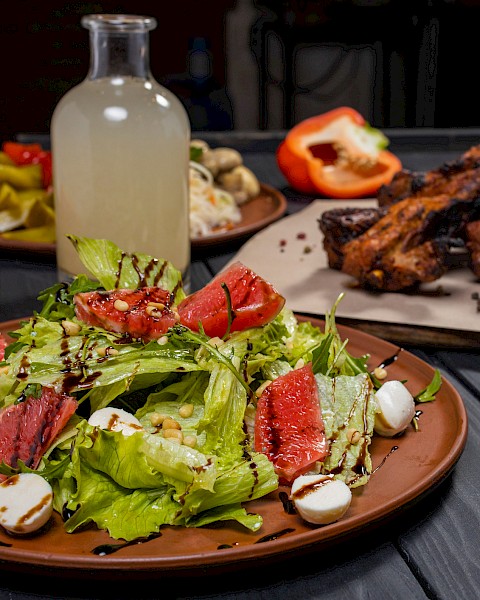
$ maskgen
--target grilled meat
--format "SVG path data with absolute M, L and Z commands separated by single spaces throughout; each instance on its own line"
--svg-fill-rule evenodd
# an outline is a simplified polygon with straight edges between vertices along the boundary
M 423 282 L 431 282 L 442 276 L 447 270 L 446 258 L 451 238 L 457 238 L 462 234 L 472 203 L 451 198 L 447 193 L 432 197 L 407 198 L 394 204 L 380 220 L 358 237 L 350 241 L 342 247 L 343 258 L 342 271 L 356 278 L 361 286 L 387 291 L 397 291 L 411 287 Z
M 437 169 L 422 173 L 403 170 L 394 177 L 390 185 L 382 187 L 378 194 L 378 208 L 368 208 L 334 209 L 323 213 L 319 220 L 319 226 L 324 235 L 324 246 L 330 267 L 340 270 L 356 278 L 360 285 L 378 290 L 397 291 L 425 282 L 430 282 L 442 276 L 448 268 L 449 250 L 453 247 L 465 248 L 469 253 L 471 269 L 480 278 L 480 217 L 480 145 L 471 148 L 457 160 L 444 164 Z
M 343 262 L 343 248 L 345 244 L 359 236 L 366 231 L 373 225 L 386 213 L 386 209 L 372 208 L 346 208 L 342 209 L 333 209 L 325 212 L 318 220 L 319 226 L 324 235 L 323 245 L 327 255 L 330 268 L 337 269 L 341 269 Z
M 464 200 L 472 200 L 480 195 L 480 145 L 471 148 L 467 151 L 457 160 L 445 163 L 438 168 L 427 172 L 412 172 L 404 169 L 396 174 L 389 185 L 382 186 L 377 195 L 379 206 L 387 206 L 409 197 L 429 197 L 441 194 L 448 194 L 452 197 Z
M 475 220 L 467 224 L 466 229 L 466 245 L 470 254 L 470 267 L 475 275 L 480 278 L 480 220 Z

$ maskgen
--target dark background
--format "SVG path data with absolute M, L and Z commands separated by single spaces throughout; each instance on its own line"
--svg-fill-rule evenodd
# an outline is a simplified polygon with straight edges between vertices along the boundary
M 178 95 L 190 114 L 193 130 L 224 130 L 236 128 L 235 113 L 227 79 L 227 57 L 233 50 L 226 47 L 225 20 L 238 3 L 234 0 L 179 0 L 175 2 L 129 1 L 74 2 L 17 0 L 10 2 L 3 1 L 0 22 L 1 81 L 0 94 L 0 138 L 9 139 L 19 132 L 48 133 L 53 109 L 62 95 L 86 76 L 89 60 L 88 32 L 79 24 L 82 14 L 105 12 L 147 14 L 157 18 L 159 27 L 150 34 L 152 75 Z M 480 2 L 464 0 L 334 0 L 314 2 L 308 0 L 252 2 L 257 15 L 246 30 L 244 46 L 256 60 L 257 78 L 268 58 L 259 46 L 261 36 L 279 36 L 284 42 L 278 60 L 288 57 L 304 44 L 338 44 L 346 49 L 370 46 L 384 51 L 376 66 L 375 81 L 365 81 L 365 87 L 381 85 L 374 101 L 379 105 L 372 113 L 373 125 L 381 127 L 397 126 L 480 127 L 478 92 L 478 40 L 480 20 Z M 193 49 L 208 56 L 208 73 L 196 78 L 191 58 Z M 283 126 L 287 127 L 304 117 L 292 107 L 291 114 L 283 120 Z M 259 107 L 259 116 L 250 126 L 254 129 L 269 128 L 268 119 L 262 117 Z M 260 107 L 262 94 L 255 81 L 255 96 L 248 99 Z M 333 95 L 326 105 L 319 105 L 318 112 L 337 105 Z M 293 93 L 287 89 L 286 114 Z M 270 81 L 274 85 L 282 86 L 282 82 Z M 350 105 L 354 107 L 356 99 L 352 97 Z

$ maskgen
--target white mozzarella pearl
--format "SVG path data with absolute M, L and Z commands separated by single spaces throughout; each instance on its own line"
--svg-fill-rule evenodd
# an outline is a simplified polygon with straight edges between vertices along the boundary
M 143 428 L 139 420 L 133 415 L 122 409 L 116 408 L 106 407 L 93 412 L 88 421 L 90 425 L 111 431 L 122 432 L 122 434 L 128 436 L 143 429 Z
M 402 382 L 395 380 L 385 382 L 375 394 L 379 412 L 376 413 L 374 429 L 377 434 L 387 437 L 391 437 L 404 431 L 415 416 L 415 403 L 414 398 Z
M 296 510 L 303 519 L 311 523 L 325 525 L 339 520 L 347 511 L 351 503 L 352 495 L 349 487 L 342 481 L 326 475 L 317 474 L 315 475 L 303 475 L 296 478 L 292 484 L 291 493 L 291 499 L 294 503 Z
M 0 484 L 0 523 L 7 531 L 17 534 L 24 534 L 33 532 L 45 525 L 51 516 L 53 509 L 53 491 L 49 483 L 42 477 L 34 473 L 21 473 L 12 476 Z

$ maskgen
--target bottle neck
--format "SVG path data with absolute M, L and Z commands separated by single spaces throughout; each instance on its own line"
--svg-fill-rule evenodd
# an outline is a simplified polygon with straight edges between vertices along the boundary
M 119 76 L 126 76 L 145 79 L 150 78 L 149 49 L 149 35 L 148 31 L 127 32 L 123 31 L 107 31 L 100 29 L 90 30 L 90 67 L 88 75 L 88 79 L 94 79 Z

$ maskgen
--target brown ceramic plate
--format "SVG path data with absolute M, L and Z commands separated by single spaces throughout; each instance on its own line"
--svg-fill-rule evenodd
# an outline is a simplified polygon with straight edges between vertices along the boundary
M 5 251 L 11 253 L 17 253 L 37 255 L 54 256 L 56 251 L 56 245 L 53 243 L 37 242 L 33 241 L 15 240 L 5 238 L 0 234 L 0 252 Z
M 98 545 L 115 543 L 106 533 L 92 529 L 69 535 L 63 531 L 61 517 L 56 513 L 46 532 L 31 538 L 13 538 L 0 531 L 0 559 L 10 570 L 47 569 L 61 573 L 96 578 L 111 576 L 135 578 L 160 577 L 208 571 L 247 568 L 249 564 L 274 561 L 286 558 L 289 554 L 322 550 L 349 536 L 354 544 L 356 535 L 397 515 L 431 490 L 448 475 L 463 451 L 467 434 L 467 416 L 461 397 L 447 380 L 443 380 L 442 387 L 434 402 L 423 404 L 418 433 L 410 428 L 401 438 L 391 439 L 375 437 L 371 446 L 374 471 L 368 484 L 361 489 L 353 490 L 352 504 L 345 517 L 336 523 L 324 527 L 305 524 L 296 514 L 287 514 L 279 498 L 280 490 L 263 499 L 252 502 L 248 508 L 263 515 L 264 523 L 260 531 L 254 534 L 236 524 L 225 523 L 221 526 L 192 529 L 168 527 L 162 529 L 162 535 L 148 542 L 126 546 L 111 554 L 99 556 L 92 552 Z M 415 394 L 429 383 L 434 372 L 432 367 L 407 351 L 401 351 L 397 360 L 387 368 L 391 379 L 407 380 L 409 389 Z M 368 334 L 346 327 L 338 326 L 342 337 L 349 340 L 349 349 L 355 355 L 370 354 L 372 368 L 398 352 L 397 346 Z M 11 321 L 0 325 L 0 331 L 7 332 L 16 328 L 18 322 Z M 323 326 L 322 322 L 310 319 L 314 324 Z
M 278 190 L 266 184 L 261 184 L 260 189 L 260 194 L 240 207 L 242 217 L 240 222 L 231 228 L 219 230 L 214 233 L 205 236 L 193 238 L 191 241 L 193 248 L 224 244 L 231 241 L 247 237 L 271 224 L 285 214 L 287 207 L 287 202 L 285 196 Z

